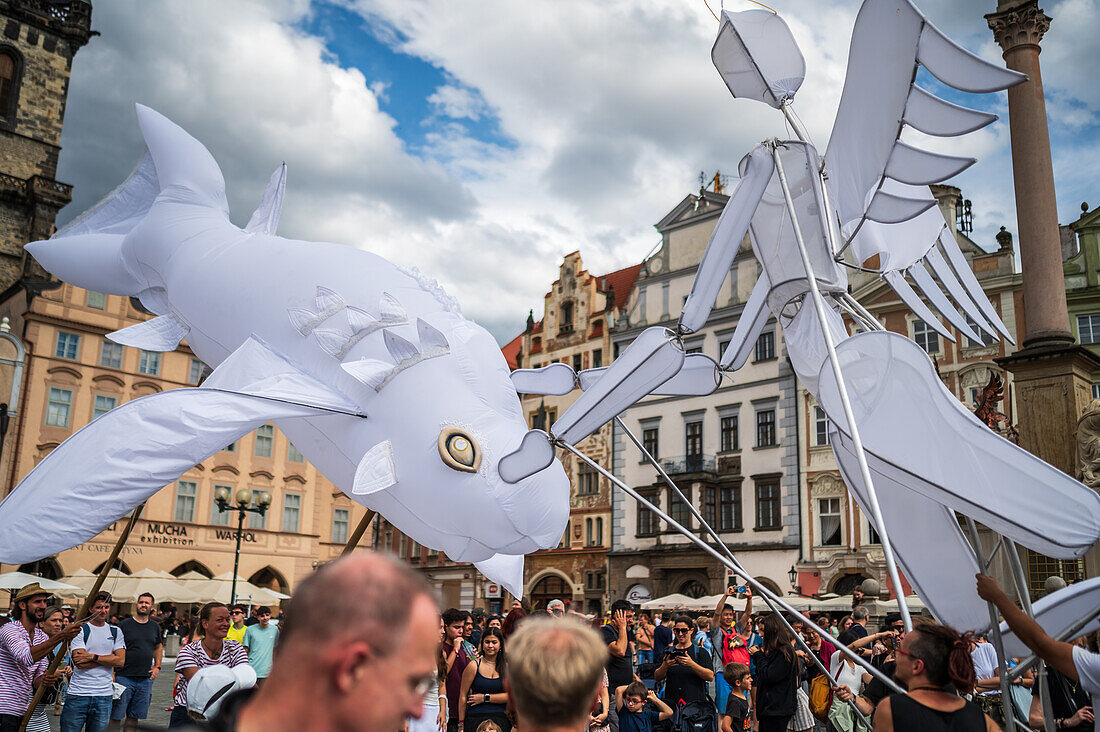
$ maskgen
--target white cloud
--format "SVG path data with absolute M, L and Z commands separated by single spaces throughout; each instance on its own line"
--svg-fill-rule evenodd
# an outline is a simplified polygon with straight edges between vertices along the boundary
M 480 121 L 484 108 L 484 103 L 476 93 L 470 90 L 451 85 L 446 85 L 437 88 L 433 94 L 428 97 L 428 102 L 434 106 L 440 114 L 455 119 L 469 119 L 473 121 Z
M 361 11 L 375 36 L 439 68 L 449 82 L 421 90 L 434 109 L 423 144 L 413 155 L 399 136 L 395 121 L 379 105 L 394 88 L 337 64 L 321 41 L 296 29 L 311 10 L 306 0 L 173 3 L 166 0 L 119 0 L 95 5 L 94 26 L 103 33 L 76 55 L 59 177 L 78 186 L 70 217 L 121 181 L 142 149 L 130 105 L 139 100 L 163 111 L 208 144 L 226 172 L 235 220 L 246 221 L 273 166 L 285 158 L 291 172 L 282 234 L 345 242 L 418 267 L 440 280 L 462 303 L 463 310 L 503 339 L 520 330 L 529 307 L 538 311 L 563 254 L 579 248 L 590 271 L 600 273 L 636 262 L 659 240 L 651 225 L 697 186 L 699 171 L 733 173 L 740 158 L 759 140 L 787 134 L 778 111 L 730 97 L 708 58 L 717 25 L 702 3 L 560 0 L 516 4 L 507 0 L 338 0 Z M 1095 128 L 1082 120 L 1080 110 L 1094 113 L 1100 100 L 1088 78 L 1098 38 L 1088 33 L 1098 0 L 1063 0 L 1047 11 L 1056 18 L 1044 43 L 1043 72 L 1054 115 L 1055 163 L 1064 210 L 1074 218 L 1097 166 Z M 856 0 L 824 0 L 781 7 L 808 61 L 808 74 L 795 105 L 817 145 L 825 146 L 843 82 Z M 1000 224 L 1016 229 L 1007 125 L 1004 119 L 988 131 L 961 140 L 930 141 L 932 148 L 981 158 L 955 182 L 975 202 L 976 238 L 989 247 Z M 992 61 L 1000 58 L 979 7 L 962 14 L 952 0 L 918 0 L 939 28 Z M 1058 133 L 1068 128 L 1094 131 L 1073 153 Z M 501 146 L 475 136 L 488 123 L 509 143 Z

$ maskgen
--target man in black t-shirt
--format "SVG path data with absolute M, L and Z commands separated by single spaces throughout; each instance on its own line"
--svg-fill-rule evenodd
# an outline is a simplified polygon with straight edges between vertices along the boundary
M 694 646 L 692 640 L 694 629 L 691 619 L 684 614 L 673 619 L 674 645 L 668 649 L 653 677 L 658 681 L 665 680 L 664 701 L 675 709 L 680 702 L 688 703 L 707 700 L 706 683 L 714 678 L 711 655 L 705 649 Z
M 115 681 L 125 687 L 123 694 L 112 703 L 110 730 L 118 729 L 121 721 L 125 719 L 124 729 L 136 729 L 139 722 L 147 717 L 153 683 L 160 671 L 163 649 L 163 637 L 158 623 L 149 617 L 154 605 L 153 595 L 143 592 L 138 598 L 135 609 L 135 615 L 122 621 L 118 626 L 123 634 L 126 646 L 124 665 L 118 668 L 115 674 Z
M 618 600 L 611 606 L 612 616 L 612 624 L 600 627 L 600 633 L 608 648 L 609 657 L 606 669 L 608 677 L 608 685 L 609 691 L 630 684 L 634 679 L 634 674 L 629 629 L 634 620 L 634 605 L 626 600 Z M 612 732 L 618 732 L 618 716 L 613 704 L 608 720 Z

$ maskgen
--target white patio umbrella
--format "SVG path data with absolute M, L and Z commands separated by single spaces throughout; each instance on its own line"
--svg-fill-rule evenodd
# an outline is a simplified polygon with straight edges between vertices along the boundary
M 0 575 L 0 590 L 17 590 L 21 589 L 27 585 L 37 582 L 44 590 L 51 591 L 69 590 L 78 589 L 77 587 L 57 581 L 18 571 L 9 572 Z
M 652 599 L 641 604 L 641 608 L 647 610 L 672 609 L 686 609 L 694 599 L 679 593 L 672 593 L 672 594 Z
M 232 572 L 227 572 L 210 579 L 193 572 L 189 572 L 176 578 L 183 581 L 186 588 L 201 596 L 203 600 L 229 603 L 232 590 Z M 267 588 L 256 586 L 238 575 L 236 586 L 236 596 L 238 602 L 250 602 L 254 604 L 276 604 L 282 600 L 289 599 L 290 596 Z

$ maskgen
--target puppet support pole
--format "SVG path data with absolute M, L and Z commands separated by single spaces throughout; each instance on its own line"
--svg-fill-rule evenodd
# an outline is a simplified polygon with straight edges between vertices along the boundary
M 375 511 L 368 509 L 348 539 L 340 555 L 343 556 L 349 554 L 357 547 L 363 535 L 376 515 Z
M 1022 608 L 1027 615 L 1034 619 L 1034 613 L 1028 589 L 1026 575 L 1023 568 L 1015 542 L 1010 539 L 1002 538 L 1003 543 L 1013 575 L 1014 582 Z M 1045 732 L 1054 732 L 1055 728 L 1053 713 L 1050 703 L 1050 693 L 1045 664 L 1039 660 L 1034 682 L 1038 685 L 1040 704 L 1043 716 L 1043 723 Z
M 87 618 L 96 596 L 99 592 L 110 570 L 115 564 L 145 505 L 143 502 L 132 513 L 103 567 L 89 591 L 76 616 L 78 620 L 82 621 Z M 27 711 L 23 716 L 18 732 L 25 732 L 34 711 L 40 702 L 46 690 L 46 686 L 42 685 L 36 690 Z M 69 641 L 65 641 L 59 647 L 45 673 L 51 674 L 57 671 L 68 650 Z
M 735 556 L 697 509 L 687 498 L 663 468 L 619 417 L 617 415 L 615 422 L 638 448 L 646 460 L 655 468 L 666 483 L 688 508 L 692 515 L 723 550 L 727 557 L 740 568 L 739 574 L 743 576 L 747 574 Z M 801 648 L 811 659 L 833 688 L 838 686 L 837 682 L 826 668 L 817 653 L 813 651 L 803 637 L 795 631 L 787 619 L 766 596 L 761 596 L 765 603 L 793 636 Z M 854 699 L 849 699 L 848 703 L 856 715 L 870 729 L 872 725 L 855 703 Z
M 1002 697 L 1001 701 L 1007 727 L 1007 732 L 1013 732 L 1017 726 L 1012 702 L 1004 647 L 997 616 L 997 612 L 992 602 L 987 602 L 991 626 L 991 631 L 998 659 L 999 669 L 999 681 Z M 973 548 L 980 567 L 986 567 L 985 558 L 975 521 L 970 516 L 965 517 Z
M 785 203 L 804 268 L 811 296 L 828 353 L 828 359 L 831 365 L 861 473 L 866 488 L 875 525 L 878 531 L 890 581 L 893 587 L 906 632 L 911 632 L 913 628 L 891 543 L 888 535 L 860 436 L 831 333 L 828 328 L 823 297 L 818 286 L 799 223 L 777 144 L 773 144 L 772 151 L 780 184 L 784 195 Z
M 802 621 L 806 625 L 823 637 L 830 634 L 802 613 L 791 606 L 745 571 L 737 562 L 732 562 L 703 540 L 687 529 L 628 485 L 619 479 L 571 444 L 557 440 L 556 445 L 570 452 L 672 527 L 704 551 L 744 579 L 758 594 L 774 603 Z M 867 664 L 865 669 L 897 693 L 904 694 L 904 690 L 880 670 Z M 838 650 L 857 664 L 864 665 L 863 659 L 842 644 L 838 644 Z

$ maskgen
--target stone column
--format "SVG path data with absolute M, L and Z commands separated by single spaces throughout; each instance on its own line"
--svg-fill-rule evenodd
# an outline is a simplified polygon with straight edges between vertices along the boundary
M 996 12 L 985 16 L 1003 53 L 1008 68 L 1028 75 L 1030 80 L 1008 89 L 1010 135 L 1023 281 L 1023 295 L 1027 329 L 1022 342 L 1023 348 L 1073 344 L 1065 299 L 1055 190 L 1044 96 L 1039 60 L 1041 38 L 1048 29 L 1051 19 L 1038 6 L 1038 0 L 1001 0 Z
M 1091 374 L 1100 370 L 1100 357 L 1074 342 L 1069 323 L 1049 137 L 1039 60 L 1040 41 L 1052 21 L 1038 6 L 1038 0 L 1000 0 L 996 12 L 985 16 L 1009 68 L 1028 75 L 1029 80 L 1008 90 L 1012 158 L 1023 280 L 1024 332 L 1020 351 L 995 361 L 1013 373 L 1016 402 L 1015 416 L 1019 425 L 1021 447 L 1072 476 L 1076 474 L 1075 437 L 1078 419 L 1091 400 Z M 1085 555 L 1085 576 L 1100 575 L 1100 546 Z M 1021 558 L 1027 568 L 1026 551 Z

